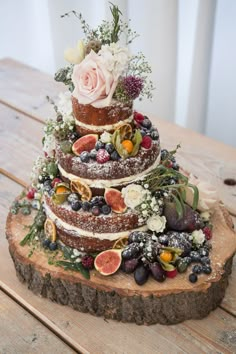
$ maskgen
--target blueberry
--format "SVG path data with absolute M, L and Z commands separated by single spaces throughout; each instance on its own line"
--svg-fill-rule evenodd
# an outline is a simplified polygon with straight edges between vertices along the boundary
M 188 256 L 187 256 L 182 259 L 189 265 L 192 263 L 192 258 Z
M 90 202 L 92 206 L 97 206 L 101 207 L 105 204 L 105 200 L 103 196 L 95 196 L 97 197 L 93 197 Z
M 201 257 L 204 257 L 209 255 L 209 251 L 208 250 L 204 248 L 200 248 L 199 251 L 198 251 Z
M 73 201 L 71 204 L 71 206 L 72 210 L 77 211 L 81 209 L 81 203 L 78 199 L 77 201 Z
M 55 251 L 57 248 L 57 243 L 55 242 L 50 242 L 49 247 L 49 248 L 51 251 Z
M 111 143 L 107 143 L 105 146 L 106 151 L 110 154 L 114 151 L 114 145 Z
M 140 132 L 142 136 L 142 137 L 146 135 L 147 135 L 147 134 L 146 130 L 142 129 L 141 128 Z
M 45 248 L 48 248 L 51 242 L 50 239 L 46 238 L 48 239 L 44 239 L 42 242 L 42 246 Z
M 192 272 L 196 274 L 200 274 L 202 271 L 202 266 L 197 264 L 193 266 L 192 271 Z
M 196 251 L 191 251 L 190 254 L 190 256 L 193 262 L 199 262 L 201 258 L 198 252 Z
M 106 215 L 110 214 L 111 210 L 110 206 L 109 206 L 105 204 L 105 205 L 102 206 L 101 210 L 104 215 Z
M 97 206 L 93 206 L 91 210 L 92 214 L 95 216 L 99 216 L 100 214 L 100 208 Z
M 145 117 L 141 124 L 142 124 L 143 127 L 147 129 L 150 129 L 152 126 L 152 124 L 150 120 L 148 119 L 150 118 Z
M 206 265 L 211 263 L 210 258 L 206 256 L 203 257 L 202 256 L 200 260 L 202 264 Z
M 38 183 L 43 183 L 47 181 L 45 180 L 49 180 L 49 175 L 47 174 L 41 174 L 43 175 L 39 175 L 38 181 L 40 182 Z
M 55 190 L 53 188 L 51 189 L 50 189 L 48 193 L 51 198 L 55 193 Z
M 167 158 L 169 154 L 168 150 L 164 149 L 162 149 L 161 152 L 161 160 L 163 160 L 167 159 Z
M 189 280 L 192 284 L 193 283 L 197 282 L 198 278 L 198 277 L 195 273 L 191 273 L 189 276 Z
M 211 266 L 209 265 L 203 265 L 202 267 L 203 273 L 207 274 L 211 274 L 212 270 Z
M 83 211 L 89 211 L 91 207 L 91 203 L 86 201 L 82 203 L 82 207 Z
M 121 158 L 120 157 L 116 150 L 114 150 L 111 154 L 110 158 L 111 156 L 111 160 L 116 161 L 117 161 Z
M 73 132 L 68 134 L 68 138 L 71 143 L 73 143 L 80 137 L 78 133 L 77 132 Z
M 172 166 L 172 170 L 173 169 L 177 171 L 179 171 L 179 167 L 180 168 L 178 164 L 175 162 L 174 162 Z
M 100 149 L 104 149 L 105 145 L 105 144 L 98 140 L 95 145 L 95 149 L 98 150 Z
M 44 190 L 48 192 L 52 189 L 51 182 L 50 180 L 46 180 L 43 184 L 43 186 Z
M 67 200 L 69 204 L 73 204 L 71 203 L 76 202 L 80 199 L 79 198 L 78 194 L 74 193 L 72 193 L 68 196 Z
M 159 138 L 159 134 L 157 130 L 153 130 L 153 132 L 152 130 L 150 135 L 153 140 L 158 140 Z
M 95 159 L 96 159 L 97 151 L 96 149 L 92 149 L 89 154 L 90 156 L 90 158 Z
M 81 161 L 86 163 L 87 162 L 89 161 L 90 156 L 89 152 L 85 151 L 83 151 L 80 155 L 80 157 Z

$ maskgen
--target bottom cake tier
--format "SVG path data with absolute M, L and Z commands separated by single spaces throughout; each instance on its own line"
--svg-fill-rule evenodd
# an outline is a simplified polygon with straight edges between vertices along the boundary
M 206 316 L 219 305 L 223 298 L 228 284 L 228 277 L 231 271 L 233 258 L 236 248 L 236 239 L 231 218 L 223 206 L 219 206 L 215 209 L 212 219 L 214 230 L 214 237 L 212 241 L 211 262 L 213 272 L 209 275 L 202 275 L 197 283 L 193 284 L 188 281 L 188 272 L 171 279 L 167 279 L 163 284 L 151 279 L 141 287 L 136 284 L 131 275 L 119 271 L 114 275 L 105 277 L 94 270 L 90 271 L 90 279 L 85 279 L 80 273 L 63 269 L 50 264 L 48 260 L 49 254 L 41 249 L 35 249 L 29 258 L 30 246 L 20 246 L 20 242 L 25 235 L 25 226 L 32 224 L 33 214 L 27 216 L 20 213 L 16 215 L 9 213 L 7 221 L 6 233 L 9 244 L 9 248 L 16 270 L 18 278 L 27 284 L 28 288 L 35 293 L 61 304 L 70 306 L 74 309 L 83 312 L 88 312 L 94 315 L 126 322 L 134 322 L 138 324 L 174 324 L 189 319 L 200 319 Z

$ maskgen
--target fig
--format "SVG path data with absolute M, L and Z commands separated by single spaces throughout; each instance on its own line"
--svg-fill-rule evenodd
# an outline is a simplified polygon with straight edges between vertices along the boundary
M 203 227 L 203 223 L 201 218 L 198 212 L 194 211 L 191 207 L 186 204 L 185 203 L 185 207 L 183 211 L 183 215 L 184 216 L 180 217 L 179 216 L 176 209 L 175 203 L 167 202 L 164 207 L 164 216 L 166 217 L 167 223 L 167 227 L 174 230 L 179 231 L 184 231 L 191 232 L 195 230 L 199 229 Z
M 122 196 L 122 194 L 119 190 L 112 188 L 106 188 L 105 191 L 104 197 L 106 202 L 111 208 L 113 212 L 118 213 L 123 213 L 126 211 L 127 207 L 124 202 L 124 200 Z
M 149 275 L 149 269 L 143 265 L 141 265 L 137 267 L 134 273 L 134 278 L 136 282 L 138 285 L 142 285 L 145 284 L 148 279 Z
M 95 269 L 101 274 L 105 276 L 107 276 L 115 273 L 119 268 L 120 267 L 122 258 L 121 257 L 121 250 L 110 249 L 102 252 L 97 255 L 94 262 Z
M 76 140 L 72 146 L 72 150 L 75 155 L 80 156 L 81 153 L 85 151 L 89 152 L 96 147 L 95 146 L 95 145 L 98 140 L 98 135 L 96 134 L 88 134 Z
M 122 251 L 122 258 L 126 260 L 134 258 L 138 256 L 140 251 L 140 247 L 138 243 L 133 243 L 129 245 Z
M 156 281 L 161 282 L 165 281 L 166 277 L 166 272 L 161 266 L 158 262 L 154 262 L 149 265 L 149 268 L 153 277 Z
M 125 273 L 130 273 L 134 272 L 138 265 L 138 259 L 136 258 L 132 258 L 134 259 L 124 260 L 123 260 L 121 268 Z

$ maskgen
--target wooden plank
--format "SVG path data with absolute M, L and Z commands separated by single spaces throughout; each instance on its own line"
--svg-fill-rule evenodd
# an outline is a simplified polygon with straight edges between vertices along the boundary
M 230 353 L 236 350 L 235 344 L 232 340 L 236 330 L 235 319 L 223 310 L 218 309 L 209 315 L 206 319 L 199 321 L 190 321 L 174 326 L 167 326 L 155 325 L 149 327 L 111 321 L 104 321 L 103 318 L 97 318 L 90 315 L 77 312 L 68 307 L 64 307 L 34 295 L 22 284 L 16 278 L 14 268 L 7 250 L 7 243 L 3 236 L 0 240 L 0 247 L 1 251 L 0 264 L 1 273 L 0 279 L 7 292 L 7 290 L 21 302 L 23 301 L 28 308 L 48 326 L 54 324 L 55 328 L 67 338 L 76 343 L 81 350 L 96 353 L 138 353 L 142 347 L 142 353 L 195 353 L 204 352 L 208 353 L 213 352 Z M 1 216 L 7 213 L 6 206 L 13 197 L 20 192 L 21 188 L 16 184 L 5 177 L 1 177 L 0 182 L 4 190 L 9 190 L 2 203 L 3 195 L 1 195 L 0 212 Z M 3 229 L 3 223 L 1 223 L 1 229 Z
M 38 155 L 42 155 L 42 149 L 43 125 L 22 114 L 17 113 L 13 110 L 5 106 L 0 104 L 0 123 L 1 127 L 0 134 L 1 143 L 0 148 L 0 166 L 2 168 L 28 183 L 30 182 L 30 175 L 32 168 L 33 162 L 37 157 Z
M 65 353 L 76 353 L 64 343 L 48 329 L 25 310 L 11 299 L 7 295 L 0 291 L 0 348 L 0 353 L 44 353 L 48 352 L 49 344 L 52 349 L 53 347 L 53 352 L 64 354 Z
M 53 114 L 53 109 L 46 99 L 46 96 L 50 96 L 54 100 L 59 93 L 65 91 L 65 85 L 54 81 L 53 77 L 14 60 L 8 58 L 0 60 L 0 101 L 18 110 L 36 118 L 44 121 L 49 115 Z

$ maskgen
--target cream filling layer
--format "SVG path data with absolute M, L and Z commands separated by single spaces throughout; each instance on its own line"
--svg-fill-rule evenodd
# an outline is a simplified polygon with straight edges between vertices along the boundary
M 73 233 L 73 236 L 78 237 L 89 237 L 96 238 L 102 240 L 108 240 L 112 241 L 120 238 L 121 237 L 128 236 L 130 232 L 135 231 L 146 231 L 148 230 L 147 225 L 145 225 L 141 227 L 129 230 L 116 233 L 99 233 L 87 231 L 74 226 L 67 223 L 56 216 L 48 206 L 45 202 L 44 204 L 45 210 L 47 217 L 52 220 L 59 229 L 63 229 L 68 232 Z
M 160 155 L 159 155 L 153 165 L 152 164 L 149 168 L 138 174 L 127 177 L 116 179 L 105 180 L 100 179 L 98 180 L 83 178 L 77 176 L 71 173 L 66 172 L 61 166 L 59 163 L 58 166 L 60 172 L 62 176 L 70 180 L 74 180 L 78 179 L 85 183 L 89 186 L 93 188 L 102 188 L 100 189 L 108 188 L 116 186 L 120 186 L 125 185 L 130 182 L 134 182 L 139 180 L 153 169 L 159 165 L 160 161 Z
M 130 116 L 130 117 L 126 119 L 113 124 L 107 125 L 98 126 L 96 125 L 92 125 L 86 124 L 77 120 L 75 120 L 77 126 L 80 126 L 89 130 L 99 131 L 100 132 L 113 130 L 115 129 L 122 124 L 127 123 L 128 123 L 132 122 L 133 118 L 133 115 Z

